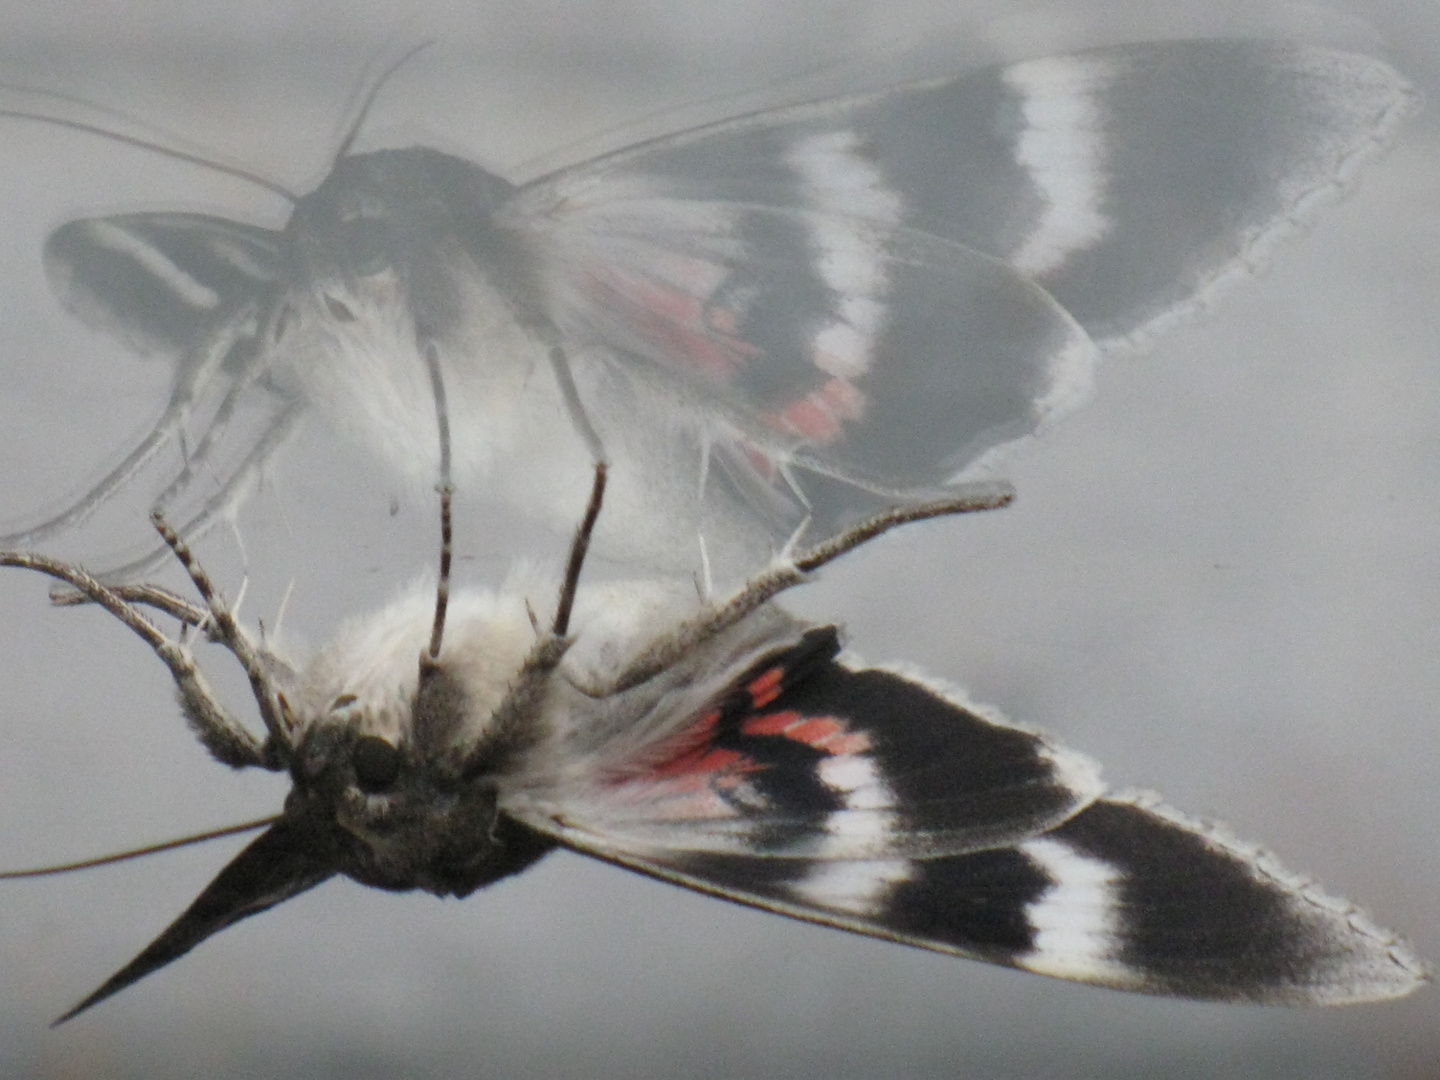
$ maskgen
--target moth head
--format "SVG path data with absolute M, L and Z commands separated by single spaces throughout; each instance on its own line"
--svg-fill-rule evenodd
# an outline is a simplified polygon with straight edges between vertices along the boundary
M 469 238 L 488 229 L 491 212 L 509 198 L 515 189 L 505 180 L 456 157 L 416 146 L 402 150 L 383 150 L 342 158 L 315 191 L 299 200 L 286 231 L 302 276 L 359 279 L 385 272 L 408 273 L 430 261 L 416 256 L 465 245 Z
M 275 691 L 291 741 L 280 755 L 294 783 L 280 817 L 233 859 L 179 918 L 133 960 L 61 1019 L 66 1020 L 188 952 L 203 940 L 244 918 L 272 907 L 338 874 L 387 890 L 423 889 L 442 895 L 462 895 L 526 867 L 552 845 L 497 814 L 498 791 L 507 751 L 492 721 L 536 636 L 522 599 L 475 595 L 456 598 L 445 649 L 437 661 L 421 664 L 429 629 L 433 596 L 420 589 L 380 613 L 351 625 L 304 669 L 283 676 Z

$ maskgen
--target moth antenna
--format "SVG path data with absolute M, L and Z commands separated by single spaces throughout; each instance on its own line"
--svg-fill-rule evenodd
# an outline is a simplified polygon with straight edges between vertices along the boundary
M 0 117 L 46 124 L 95 136 L 120 144 L 143 150 L 245 181 L 259 188 L 277 195 L 294 206 L 301 197 L 278 182 L 245 168 L 194 152 L 185 151 L 158 141 L 128 134 L 83 121 L 28 110 L 0 108 Z M 103 112 L 107 112 L 132 122 L 139 122 L 123 112 L 95 104 L 82 98 L 53 92 L 16 86 L 24 92 L 82 105 Z
M 57 875 L 121 862 L 268 827 L 280 820 L 280 814 L 265 818 L 160 842 L 120 852 L 78 861 L 42 867 L 10 871 L 0 871 L 0 880 L 15 880 Z
M 435 612 L 431 638 L 422 666 L 436 664 L 439 656 L 448 606 L 453 545 L 452 509 L 453 491 L 451 476 L 451 450 L 447 398 L 436 345 L 433 340 L 426 342 L 424 353 L 431 381 L 437 416 L 437 429 L 440 447 L 440 477 L 439 481 L 441 533 L 440 569 L 437 583 Z
M 742 115 L 767 108 L 767 102 L 787 103 L 810 100 L 815 96 L 806 91 L 806 81 L 831 71 L 850 72 L 854 60 L 825 60 L 807 68 L 738 91 L 707 96 L 699 99 L 659 108 L 551 148 L 518 164 L 514 172 L 527 182 L 539 182 L 561 171 L 574 161 L 599 157 L 616 149 L 644 142 L 661 132 L 691 129 L 728 116 Z M 738 115 L 732 108 L 737 101 L 741 106 Z
M 258 480 L 264 463 L 304 418 L 303 405 L 293 401 L 273 420 L 243 459 L 231 470 L 224 483 L 178 531 L 193 541 L 204 535 L 241 503 L 252 485 Z M 147 554 L 122 566 L 106 570 L 103 576 L 108 581 L 121 581 L 150 573 L 170 555 L 167 545 L 161 544 Z M 5 538 L 0 538 L 0 543 L 10 542 Z
M 210 612 L 218 641 L 228 649 L 244 669 L 269 736 L 268 742 L 286 759 L 291 748 L 290 731 L 280 714 L 265 665 L 251 641 L 236 621 L 232 612 L 186 542 L 169 524 L 161 510 L 151 513 L 152 523 L 176 558 L 181 563 Z
M 369 112 L 381 89 L 398 70 L 421 52 L 434 44 L 434 40 L 428 39 L 412 47 L 385 68 L 365 94 L 356 114 L 341 140 L 337 149 L 332 158 L 331 169 L 347 156 Z
M 1014 501 L 1016 490 L 1007 482 L 979 482 L 960 486 L 953 495 L 932 501 L 896 507 L 878 513 L 826 541 L 796 555 L 792 561 L 795 569 L 804 573 L 811 572 L 890 530 L 905 524 L 936 518 L 1002 509 Z
M 580 576 L 593 532 L 601 507 L 607 479 L 608 465 L 604 460 L 596 461 L 591 493 L 585 515 L 575 534 L 560 595 L 552 631 L 555 638 L 562 638 L 566 636 Z

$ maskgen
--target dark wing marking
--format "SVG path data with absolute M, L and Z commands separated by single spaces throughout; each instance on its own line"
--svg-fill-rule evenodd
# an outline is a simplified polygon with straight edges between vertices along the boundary
M 523 205 L 537 216 L 560 204 L 600 207 L 644 192 L 656 196 L 838 212 L 875 219 L 874 187 L 855 189 L 852 171 L 834 168 L 837 146 L 868 164 L 899 213 L 883 220 L 991 252 L 1041 283 L 1105 349 L 1136 343 L 1208 298 L 1215 287 L 1247 273 L 1271 245 L 1341 191 L 1362 161 L 1382 146 L 1415 99 L 1396 71 L 1370 57 L 1270 41 L 1204 40 L 1138 43 L 1040 59 L 891 90 L 759 113 L 648 142 L 539 180 L 523 192 Z
M 643 746 L 630 748 L 626 760 L 573 770 L 557 785 L 504 798 L 502 808 L 528 825 L 580 849 L 619 857 L 655 855 L 662 865 L 696 852 L 805 857 L 822 861 L 930 857 L 1012 844 L 1060 823 L 1100 794 L 1093 763 L 1034 734 L 982 715 L 949 696 L 889 670 L 855 670 L 835 658 L 839 645 L 833 626 L 808 630 L 797 644 L 766 656 L 729 682 L 729 688 Z

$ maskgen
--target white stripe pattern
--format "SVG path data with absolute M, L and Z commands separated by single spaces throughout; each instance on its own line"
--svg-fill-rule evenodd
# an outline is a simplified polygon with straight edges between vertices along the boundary
M 143 238 L 115 223 L 104 219 L 98 219 L 89 223 L 88 232 L 97 245 L 128 256 L 174 291 L 184 302 L 195 308 L 212 309 L 218 306 L 220 299 L 218 293 L 189 274 L 160 250 Z
M 1107 180 L 1104 170 L 1106 149 L 1101 112 L 1094 94 L 1096 85 L 1114 76 L 1114 61 L 1105 58 L 1072 56 L 1043 59 L 1016 64 L 1004 73 L 1005 82 L 1021 99 L 1025 128 L 1015 146 L 1015 161 L 1026 170 L 1046 205 L 1025 242 L 1008 256 L 1012 266 L 1037 277 L 1061 267 L 1074 253 L 1088 249 L 1110 230 L 1112 223 L 1104 211 Z

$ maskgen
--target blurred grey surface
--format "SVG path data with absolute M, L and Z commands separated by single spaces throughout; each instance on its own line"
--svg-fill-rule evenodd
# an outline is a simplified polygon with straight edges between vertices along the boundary
M 921 527 L 872 545 L 794 599 L 807 614 L 847 621 L 852 645 L 870 660 L 908 659 L 1099 758 L 1114 785 L 1154 787 L 1184 810 L 1220 818 L 1408 935 L 1422 955 L 1440 961 L 1440 618 L 1440 107 L 1413 119 L 1351 197 L 1205 320 L 1167 335 L 1149 355 L 1103 367 L 1096 399 L 1014 463 L 1020 502 L 1005 513 Z M 0 884 L 0 1074 L 33 1077 L 524 1077 L 1440 1077 L 1440 999 L 1432 988 L 1396 1004 L 1307 1013 L 1150 1000 L 989 968 L 757 914 L 565 855 L 465 902 L 387 895 L 337 881 L 215 938 L 189 957 L 63 1029 L 45 1026 L 168 924 L 239 844 L 236 840 L 80 876 Z M 1216 33 L 1280 33 L 1381 52 L 1440 103 L 1440 8 L 1424 0 L 1313 6 L 1061 3 L 1020 11 L 1006 3 L 279 3 L 227 6 L 174 3 L 66 3 L 0 12 L 0 80 L 82 95 L 155 123 L 302 189 L 323 173 L 347 95 L 368 56 L 389 40 L 438 40 L 382 94 L 366 138 L 421 138 L 514 175 L 619 141 L 615 126 L 698 102 L 707 104 L 624 130 L 643 134 L 731 108 L 722 98 L 798 77 L 824 88 L 1108 41 Z M 42 581 L 7 571 L 0 581 L 0 859 L 5 868 L 110 850 L 277 810 L 286 782 L 217 767 L 184 730 L 161 666 L 117 625 L 93 611 L 51 609 Z M 164 365 L 140 362 L 67 317 L 50 294 L 38 262 L 45 232 L 77 213 L 186 207 L 277 223 L 285 208 L 246 186 L 79 135 L 0 121 L 0 526 L 34 516 L 84 487 L 152 422 L 168 387 Z M 423 495 L 394 489 L 347 446 L 313 427 L 286 452 L 239 520 L 244 552 L 221 530 L 201 550 L 232 594 L 248 568 L 245 611 L 271 621 L 291 583 L 287 633 L 314 643 L 434 563 L 433 506 Z M 462 579 L 495 583 L 514 551 L 557 559 L 564 543 L 471 505 L 462 519 Z M 207 656 L 235 702 L 245 691 L 219 655 Z M 104 519 L 54 551 L 84 555 Z

